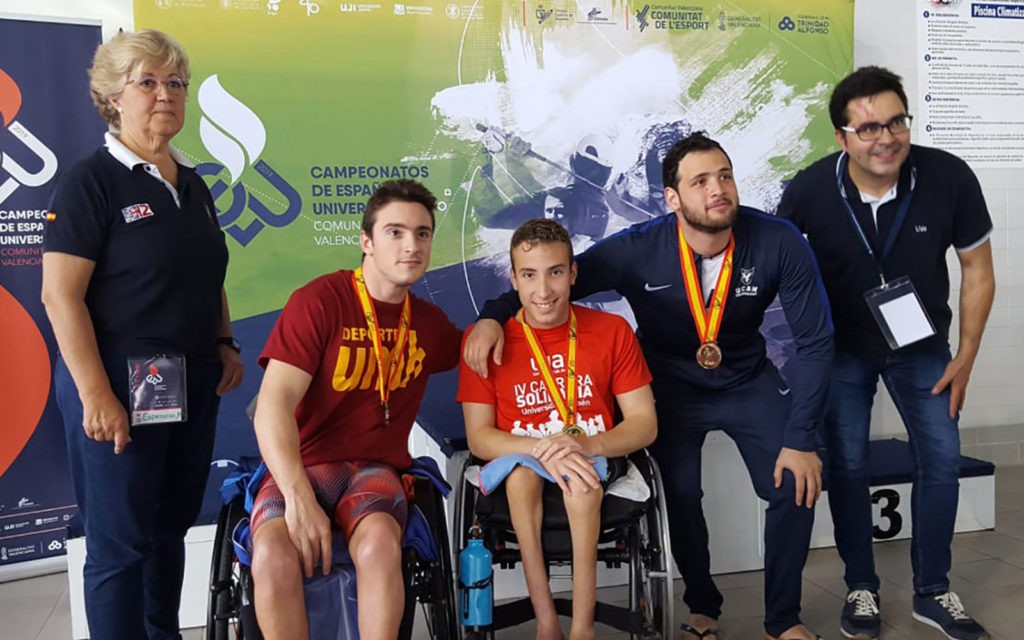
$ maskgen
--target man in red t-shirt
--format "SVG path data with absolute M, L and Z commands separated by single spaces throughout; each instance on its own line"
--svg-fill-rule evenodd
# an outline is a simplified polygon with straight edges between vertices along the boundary
M 404 604 L 400 548 L 407 515 L 406 497 L 395 469 L 405 469 L 412 463 L 406 444 L 430 374 L 450 369 L 458 363 L 461 334 L 440 309 L 410 294 L 408 289 L 425 274 L 430 258 L 436 199 L 422 184 L 407 179 L 382 183 L 367 202 L 360 237 L 363 264 L 354 271 L 343 270 L 317 278 L 295 292 L 284 308 L 258 361 L 266 369 L 255 417 L 256 436 L 269 473 L 257 493 L 252 512 L 254 592 L 257 618 L 265 639 L 304 640 L 308 634 L 301 576 L 311 577 L 319 561 L 325 575 L 331 571 L 331 524 L 344 530 L 358 579 L 358 626 L 362 640 L 393 640 L 397 635 Z
M 570 288 L 577 274 L 567 230 L 553 220 L 530 220 L 516 230 L 511 241 L 512 283 L 519 295 L 524 311 L 504 324 L 505 354 L 502 366 L 491 365 L 488 377 L 482 378 L 464 365 L 460 369 L 458 401 L 462 403 L 470 449 L 474 455 L 489 461 L 510 454 L 533 455 L 561 488 L 570 525 L 573 554 L 573 611 L 570 640 L 591 639 L 595 634 L 593 622 L 596 585 L 596 554 L 603 489 L 590 457 L 621 457 L 653 442 L 657 429 L 649 372 L 632 329 L 622 317 L 569 304 Z M 541 546 L 542 492 L 544 481 L 533 469 L 518 465 L 505 480 L 510 513 L 519 544 L 527 585 L 536 618 L 538 640 L 560 640 L 562 636 L 550 590 Z M 615 402 L 624 416 L 618 424 L 613 424 Z

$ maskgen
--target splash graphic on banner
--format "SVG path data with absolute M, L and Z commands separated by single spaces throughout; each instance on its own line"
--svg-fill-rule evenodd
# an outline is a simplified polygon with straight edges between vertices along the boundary
M 508 244 L 513 228 L 528 218 L 548 216 L 568 226 L 578 251 L 620 229 L 666 212 L 659 162 L 670 145 L 682 136 L 701 128 L 725 145 L 736 167 L 742 203 L 774 211 L 785 178 L 835 147 L 826 107 L 830 87 L 852 67 L 853 2 L 849 0 L 753 0 L 628 3 L 617 1 L 338 3 L 268 2 L 249 8 L 233 3 L 135 0 L 136 25 L 170 30 L 187 46 L 201 89 L 190 97 L 189 124 L 175 142 L 201 162 L 210 162 L 207 178 L 217 197 L 221 223 L 234 239 L 227 285 L 235 316 L 256 317 L 267 328 L 291 291 L 323 272 L 357 265 L 360 222 L 365 201 L 377 184 L 392 177 L 421 179 L 439 198 L 432 268 L 416 292 L 441 305 L 458 325 L 469 324 L 484 300 L 507 288 Z M 595 303 L 628 315 L 626 305 L 607 295 Z M 766 327 L 770 345 L 776 343 L 773 325 Z

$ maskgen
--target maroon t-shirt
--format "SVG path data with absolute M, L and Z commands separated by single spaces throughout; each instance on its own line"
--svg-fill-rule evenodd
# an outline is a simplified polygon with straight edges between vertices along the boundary
M 458 363 L 462 333 L 438 307 L 411 295 L 411 327 L 389 398 L 390 423 L 385 423 L 378 388 L 379 370 L 365 319 L 353 282 L 352 271 L 343 270 L 317 278 L 293 293 L 278 319 L 258 362 L 263 368 L 271 358 L 309 372 L 313 379 L 295 414 L 299 428 L 301 457 L 304 465 L 353 460 L 380 461 L 400 470 L 411 466 L 407 443 L 430 374 L 454 368 Z M 395 346 L 402 305 L 373 301 L 386 352 L 385 375 Z

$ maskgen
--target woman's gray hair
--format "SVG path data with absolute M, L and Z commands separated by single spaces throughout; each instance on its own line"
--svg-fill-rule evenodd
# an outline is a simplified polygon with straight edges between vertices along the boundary
M 143 67 L 150 64 L 175 68 L 186 82 L 190 76 L 189 59 L 181 46 L 172 36 L 157 30 L 142 30 L 135 32 L 120 32 L 108 42 L 99 46 L 95 53 L 92 66 L 89 71 L 91 97 L 100 114 L 107 123 L 116 127 L 120 127 L 120 114 L 110 101 L 122 93 L 126 82 Z

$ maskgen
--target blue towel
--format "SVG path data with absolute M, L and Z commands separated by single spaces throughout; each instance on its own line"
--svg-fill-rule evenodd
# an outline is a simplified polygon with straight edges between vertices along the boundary
M 542 464 L 536 457 L 526 454 L 508 454 L 499 457 L 485 465 L 480 471 L 480 488 L 484 495 L 488 495 L 493 492 L 517 466 L 521 465 L 531 469 L 544 479 L 550 482 L 555 482 L 554 478 L 549 474 Z M 599 478 L 603 481 L 607 479 L 608 473 L 608 466 L 607 459 L 602 456 L 596 456 L 591 458 Z

